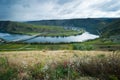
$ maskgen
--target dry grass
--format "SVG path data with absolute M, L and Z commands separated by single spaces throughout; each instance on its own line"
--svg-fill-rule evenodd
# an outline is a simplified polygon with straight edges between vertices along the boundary
M 75 56 L 80 57 L 82 57 L 89 56 L 89 57 L 101 55 L 101 54 L 105 55 L 112 54 L 112 52 L 104 51 L 77 51 L 73 50 L 75 51 L 71 50 L 72 51 L 64 50 L 60 50 L 58 51 L 18 51 L 4 52 L 0 52 L 0 57 L 6 57 L 10 63 L 13 63 L 19 65 L 27 64 L 28 65 L 33 65 L 37 63 L 46 63 L 56 61 L 62 61 L 71 59 L 75 57 Z
M 84 51 L 66 50 L 50 51 L 46 51 L 45 50 L 41 51 L 20 51 L 4 52 L 0 52 L 0 60 L 1 58 L 0 66 L 1 64 L 0 70 L 3 73 L 0 73 L 0 77 L 4 77 L 1 79 L 5 80 L 11 80 L 14 78 L 18 80 L 119 80 L 120 78 L 119 74 L 120 72 L 120 54 L 118 50 L 118 52 L 102 51 Z M 9 75 L 12 74 L 14 75 Z M 7 76 L 7 79 L 6 78 Z

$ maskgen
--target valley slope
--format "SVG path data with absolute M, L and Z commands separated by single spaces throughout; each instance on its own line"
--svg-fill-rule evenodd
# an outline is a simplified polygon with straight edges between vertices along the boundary
M 114 26 L 114 24 L 118 25 L 118 23 L 115 23 L 113 22 L 120 21 L 120 18 L 86 18 L 84 19 L 71 19 L 57 20 L 47 20 L 33 21 L 28 21 L 27 23 L 39 25 L 47 25 L 51 26 L 49 25 L 56 26 L 71 27 L 75 27 L 82 28 L 89 32 L 93 34 L 98 34 L 98 30 L 100 30 L 107 26 L 109 26 L 109 24 L 113 23 Z
M 68 36 L 81 34 L 85 31 L 81 29 L 78 30 L 66 29 L 64 27 L 56 26 L 52 26 L 40 25 L 36 25 L 25 23 L 20 22 L 6 21 L 0 21 L 0 32 L 8 33 L 19 34 L 25 34 L 32 35 L 39 34 L 39 36 Z

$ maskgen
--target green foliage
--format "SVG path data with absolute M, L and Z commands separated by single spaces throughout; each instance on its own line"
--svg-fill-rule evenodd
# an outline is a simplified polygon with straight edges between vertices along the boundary
M 74 44 L 73 46 L 73 50 L 94 50 L 94 46 L 92 45 L 79 44 Z
M 78 74 L 80 73 L 76 71 L 76 68 L 75 70 L 73 66 L 75 65 L 73 64 L 72 64 L 69 62 L 66 61 L 62 63 L 58 63 L 55 68 L 56 69 L 52 70 L 52 72 L 53 74 L 49 76 L 54 76 L 54 80 L 59 79 L 65 79 L 72 80 L 77 78 L 81 75 Z M 52 80 L 53 80 L 53 79 L 52 78 Z
M 114 75 L 110 75 L 109 78 L 109 80 L 120 80 Z
M 0 79 L 3 80 L 11 80 L 15 78 L 16 80 L 18 73 L 17 68 L 14 67 L 14 65 L 10 65 L 7 60 L 7 58 L 4 58 L 0 57 Z
M 46 74 L 43 70 L 44 65 L 40 63 L 37 64 L 33 67 L 29 69 L 30 74 L 32 77 L 30 78 L 36 79 L 34 80 L 39 79 L 44 80 L 45 74 Z
M 100 30 L 102 34 L 102 37 L 108 37 L 118 35 L 120 35 L 120 20 L 118 20 L 120 19 L 116 20 L 112 22 L 108 25 Z
M 94 39 L 96 40 L 92 40 L 80 43 L 33 43 L 29 44 L 25 43 L 4 43 L 0 44 L 0 51 L 20 51 L 25 50 L 23 51 L 32 50 L 119 50 L 120 48 L 120 47 L 119 43 L 115 43 L 109 42 L 111 43 L 102 42 L 101 39 Z
M 104 58 L 106 56 L 104 54 L 100 54 L 96 56 L 98 56 L 98 58 Z

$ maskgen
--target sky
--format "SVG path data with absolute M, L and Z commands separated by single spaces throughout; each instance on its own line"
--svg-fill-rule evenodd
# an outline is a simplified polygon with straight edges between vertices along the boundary
M 120 17 L 120 1 L 118 0 L 0 0 L 0 20 L 4 20 L 19 21 L 25 21 L 40 20 L 57 19 L 63 19 L 80 18 L 94 18 L 111 17 Z

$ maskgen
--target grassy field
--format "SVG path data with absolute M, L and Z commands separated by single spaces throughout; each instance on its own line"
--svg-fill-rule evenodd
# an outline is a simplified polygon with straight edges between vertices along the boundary
M 58 44 L 50 43 L 35 43 L 31 44 L 23 43 L 1 43 L 0 46 L 0 80 L 120 80 L 120 50 L 119 52 L 120 47 L 119 43 L 114 43 L 110 41 L 103 41 L 100 39 L 96 39 L 94 40 L 90 40 L 85 42 L 79 43 L 56 43 Z
M 120 70 L 120 52 L 118 51 L 113 52 L 111 51 L 83 51 L 67 50 L 63 50 L 53 51 L 47 50 L 44 50 L 40 51 L 18 51 L 4 52 L 0 52 L 0 79 L 3 80 L 119 80 L 120 78 L 120 74 L 119 76 Z
M 49 50 L 47 51 L 46 49 L 45 51 L 44 50 L 40 51 L 18 51 L 4 52 L 0 52 L 0 57 L 6 57 L 9 59 L 7 60 L 18 65 L 18 64 L 22 64 L 20 65 L 24 64 L 24 60 L 26 64 L 32 65 L 38 63 L 39 61 L 43 63 L 46 63 L 52 60 L 53 61 L 61 61 L 72 59 L 72 57 L 76 57 L 91 56 L 95 56 L 101 54 L 105 55 L 107 54 L 111 54 L 112 52 L 95 51 L 80 51 L 66 50 L 51 51 Z
M 119 45 L 120 43 L 114 43 L 111 41 L 104 41 L 104 42 L 100 39 L 96 39 L 94 40 L 90 40 L 85 42 L 73 43 L 30 43 L 32 44 L 24 43 L 1 43 L 0 46 L 0 51 L 27 51 L 31 50 L 29 51 L 34 50 L 102 50 L 113 51 L 118 50 L 120 49 L 120 45 Z
M 27 51 L 31 50 L 29 51 L 36 50 L 96 50 L 100 49 L 96 47 L 98 46 L 92 44 L 88 44 L 78 43 L 61 43 L 55 44 L 49 43 L 45 43 L 41 44 L 43 43 L 37 44 L 33 44 L 19 43 L 9 43 L 5 44 L 1 44 L 0 47 L 0 51 Z

